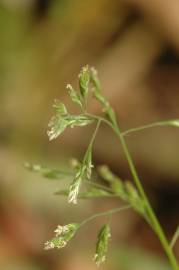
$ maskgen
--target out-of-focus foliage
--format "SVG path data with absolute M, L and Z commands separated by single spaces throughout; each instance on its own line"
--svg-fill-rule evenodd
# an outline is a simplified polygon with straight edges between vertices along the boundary
M 165 263 L 167 262 L 159 260 L 158 259 L 158 258 L 151 254 L 147 254 L 143 251 L 135 249 L 136 248 L 127 247 L 123 246 L 123 248 L 118 249 L 117 248 L 113 254 L 113 258 L 116 265 L 117 268 L 118 266 L 118 269 L 128 270 L 132 270 L 143 269 L 141 268 L 148 270 L 152 269 L 155 270 L 169 270 L 170 268 L 171 267 Z

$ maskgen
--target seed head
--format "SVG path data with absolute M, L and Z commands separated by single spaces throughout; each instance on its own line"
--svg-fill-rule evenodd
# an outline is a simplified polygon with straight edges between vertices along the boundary
M 54 249 L 55 247 L 54 243 L 52 241 L 48 241 L 44 244 L 44 248 L 45 250 Z
M 111 235 L 110 234 L 110 228 L 108 224 L 105 224 L 101 229 L 98 235 L 98 238 L 96 246 L 96 252 L 94 258 L 95 261 L 97 265 L 98 266 L 106 260 L 106 255 L 108 248 L 108 242 Z

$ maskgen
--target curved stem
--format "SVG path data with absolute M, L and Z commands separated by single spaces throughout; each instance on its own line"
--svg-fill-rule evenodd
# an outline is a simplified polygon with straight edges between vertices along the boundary
M 132 207 L 130 205 L 126 205 L 124 206 L 107 211 L 98 213 L 97 213 L 91 216 L 80 223 L 80 227 L 84 225 L 94 219 L 101 216 L 108 216 L 116 213 L 119 212 L 126 210 Z
M 83 162 L 85 162 L 87 158 L 89 151 L 93 150 L 92 149 L 93 144 L 96 137 L 96 135 L 98 131 L 101 121 L 102 120 L 98 119 L 96 127 L 91 139 L 85 154 L 84 157 Z
M 179 267 L 175 256 L 172 250 L 163 230 L 152 208 L 143 188 L 133 161 L 124 138 L 118 126 L 116 119 L 115 114 L 113 110 L 108 110 L 107 113 L 110 119 L 110 123 L 109 121 L 105 119 L 100 117 L 101 120 L 111 127 L 118 137 L 120 141 L 131 172 L 132 175 L 137 188 L 146 205 L 146 209 L 148 213 L 148 215 L 151 221 L 151 226 L 157 235 L 166 253 L 173 268 L 173 270 L 179 270 Z M 159 123 L 155 123 L 155 125 L 164 125 L 164 122 L 157 122 Z M 168 121 L 167 120 L 165 123 L 165 124 L 170 122 Z M 97 116 L 96 119 L 100 119 Z M 94 117 L 93 115 L 90 116 Z M 146 127 L 147 128 L 150 126 Z
M 87 179 L 83 181 L 87 182 L 89 184 L 94 186 L 103 190 L 112 193 L 110 194 L 116 197 L 118 197 L 118 195 L 113 194 L 113 190 L 110 188 L 95 182 L 91 181 Z
M 132 175 L 137 188 L 145 202 L 148 215 L 151 221 L 151 225 L 153 230 L 154 230 L 158 237 L 167 255 L 172 266 L 173 270 L 179 270 L 179 267 L 176 258 L 161 226 L 152 208 L 143 188 L 133 161 L 128 149 L 127 145 L 125 141 L 124 137 L 128 132 L 128 134 L 132 132 L 141 130 L 146 129 L 151 127 L 169 125 L 169 121 L 162 122 L 158 122 L 141 127 L 135 129 L 131 129 L 130 132 L 128 131 L 121 133 L 121 132 L 115 119 L 111 122 L 106 119 L 102 117 L 97 116 L 90 114 L 86 114 L 90 117 L 97 120 L 100 120 L 105 123 L 109 126 L 111 127 L 118 137 L 120 141 L 126 158 Z
M 160 224 L 152 208 L 141 183 L 134 164 L 130 154 L 126 143 L 116 123 L 114 123 L 115 131 L 120 141 L 125 155 L 131 172 L 135 183 L 141 195 L 144 200 L 146 205 L 146 209 L 148 213 L 150 219 L 152 223 L 152 227 L 157 235 L 158 235 L 160 241 L 168 257 L 173 268 L 173 270 L 179 270 L 179 267 L 175 257 L 171 248 L 166 237 Z
M 111 127 L 113 130 L 114 128 L 111 122 L 106 119 L 106 118 L 94 115 L 95 114 L 86 113 L 85 116 L 87 116 L 95 120 L 100 120 L 100 121 L 105 123 Z
M 176 124 L 176 120 L 169 120 L 165 121 L 161 121 L 149 124 L 134 128 L 127 130 L 121 133 L 122 136 L 125 136 L 132 133 L 142 131 L 146 129 L 157 127 L 162 126 L 177 126 Z

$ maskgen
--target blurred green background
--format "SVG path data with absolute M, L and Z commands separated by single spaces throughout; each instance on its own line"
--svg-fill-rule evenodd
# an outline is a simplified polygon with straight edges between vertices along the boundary
M 179 16 L 179 3 L 175 0 L 164 2 L 160 0 L 90 0 L 0 0 L 0 174 L 0 268 L 6 270 L 44 270 L 97 269 L 92 259 L 95 248 L 96 235 L 103 222 L 102 218 L 86 226 L 64 250 L 47 252 L 43 250 L 43 243 L 51 237 L 54 229 L 57 225 L 81 220 L 95 212 L 110 209 L 119 203 L 112 199 L 81 201 L 77 207 L 68 205 L 66 200 L 52 194 L 57 190 L 66 185 L 65 181 L 48 180 L 26 171 L 22 164 L 26 161 L 41 164 L 55 168 L 68 168 L 70 157 L 82 157 L 94 127 L 80 128 L 66 131 L 58 140 L 49 142 L 46 133 L 48 122 L 52 114 L 52 103 L 55 98 L 60 99 L 73 109 L 68 100 L 65 87 L 68 82 L 77 86 L 77 75 L 81 67 L 87 64 L 95 66 L 98 70 L 104 92 L 117 112 L 120 125 L 123 130 L 155 121 L 179 118 Z M 169 239 L 179 223 L 179 130 L 172 128 L 156 128 L 130 136 L 127 140 L 146 190 Z M 158 240 L 147 225 L 131 210 L 113 217 L 112 238 L 107 262 L 101 269 L 136 270 L 161 270 L 170 269 Z M 121 177 L 130 179 L 126 162 L 114 136 L 107 128 L 102 127 L 96 141 L 94 155 L 95 164 L 107 164 Z M 98 108 L 92 104 L 90 110 L 98 114 Z M 179 243 L 175 247 L 175 252 L 179 257 Z

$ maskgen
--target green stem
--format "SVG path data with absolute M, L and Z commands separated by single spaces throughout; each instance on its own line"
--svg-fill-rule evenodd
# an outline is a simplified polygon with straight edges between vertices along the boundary
M 114 116 L 114 114 L 110 115 L 111 111 L 109 111 L 108 114 L 112 122 L 109 121 L 102 117 L 95 116 L 93 115 L 88 115 L 90 116 L 97 120 L 97 119 L 102 121 L 111 127 L 114 131 L 118 137 L 120 141 L 126 158 L 135 183 L 146 205 L 146 209 L 147 211 L 152 224 L 153 229 L 157 235 L 166 253 L 173 268 L 173 270 L 179 270 L 179 267 L 174 254 L 170 246 L 163 230 L 154 212 L 146 195 L 138 175 L 133 161 L 124 138 L 124 133 L 122 134 L 119 128 L 116 120 Z M 169 121 L 165 121 L 167 122 L 158 122 L 154 124 L 144 126 L 146 128 L 165 125 L 169 123 Z M 139 127 L 138 130 L 139 132 Z
M 127 130 L 121 133 L 122 136 L 125 136 L 131 133 L 132 133 L 145 130 L 146 129 L 157 127 L 162 126 L 173 126 L 171 125 L 175 126 L 174 125 L 176 126 L 175 121 L 177 120 L 168 120 L 166 121 L 162 121 L 149 124 L 134 128 Z
M 96 135 L 98 131 L 101 121 L 102 120 L 98 119 L 96 127 L 91 139 L 88 147 L 85 154 L 83 161 L 85 163 L 89 153 L 89 151 L 93 150 L 92 149 L 93 144 L 96 137 Z
M 112 117 L 115 115 L 109 115 L 110 113 L 109 111 L 108 114 L 112 122 L 102 117 L 96 116 L 92 114 L 88 114 L 88 116 L 94 119 L 103 121 L 105 123 L 112 128 L 117 135 L 120 141 L 126 158 L 132 175 L 137 188 L 141 195 L 146 205 L 146 209 L 147 211 L 152 224 L 152 229 L 154 230 L 158 237 L 165 251 L 172 266 L 173 270 L 179 270 L 179 267 L 176 258 L 161 226 L 154 212 L 146 195 L 136 170 L 134 163 L 130 154 L 126 143 L 124 137 L 127 133 L 129 133 L 140 130 L 149 128 L 151 127 L 168 125 L 170 121 L 163 122 L 159 122 L 151 124 L 138 128 L 122 133 L 121 132 L 118 126 L 117 122 L 115 118 Z
M 172 238 L 170 245 L 171 248 L 173 248 L 179 236 L 179 226 L 178 226 Z
M 110 188 L 95 182 L 91 181 L 87 179 L 85 180 L 84 181 L 91 185 L 93 185 L 93 186 L 101 189 L 110 193 L 111 193 L 112 196 L 117 197 L 119 196 L 114 194 L 113 195 L 113 190 Z
M 123 136 L 122 135 L 117 124 L 115 122 L 114 125 L 115 132 L 117 135 L 120 141 L 129 166 L 135 183 L 141 195 L 144 200 L 146 205 L 146 209 L 148 213 L 150 219 L 152 223 L 152 226 L 154 230 L 158 236 L 161 243 L 166 253 L 173 268 L 173 270 L 179 270 L 179 267 L 175 257 L 166 237 L 160 224 L 154 212 L 146 195 L 138 175 L 134 164 L 130 154 L 126 143 Z
M 124 206 L 107 211 L 98 213 L 97 213 L 91 216 L 80 223 L 80 227 L 84 225 L 94 219 L 98 217 L 104 216 L 108 216 L 116 213 L 119 212 L 126 210 L 132 207 L 130 205 L 126 205 Z
M 120 141 L 126 158 L 132 175 L 137 188 L 146 205 L 146 210 L 151 221 L 151 224 L 152 228 L 158 236 L 163 247 L 169 259 L 172 266 L 173 270 L 179 270 L 179 267 L 176 259 L 161 226 L 152 208 L 143 188 L 133 161 L 124 138 L 118 126 L 115 113 L 113 109 L 110 106 L 106 99 L 102 96 L 100 84 L 98 82 L 98 78 L 96 72 L 92 71 L 92 82 L 94 86 L 94 95 L 97 100 L 101 103 L 102 107 L 109 119 L 109 121 L 107 120 L 102 120 L 112 127 L 112 128 L 117 135 Z M 141 128 L 130 130 L 130 132 L 137 131 L 147 128 L 155 126 L 159 126 L 168 124 L 171 125 L 179 126 L 179 123 L 174 120 L 175 121 L 168 121 L 164 122 L 160 122 L 146 126 L 141 129 Z
M 112 123 L 108 120 L 106 118 L 95 115 L 93 114 L 87 113 L 83 115 L 86 116 L 87 116 L 94 120 L 100 121 L 105 123 L 111 127 L 113 130 L 113 126 Z

